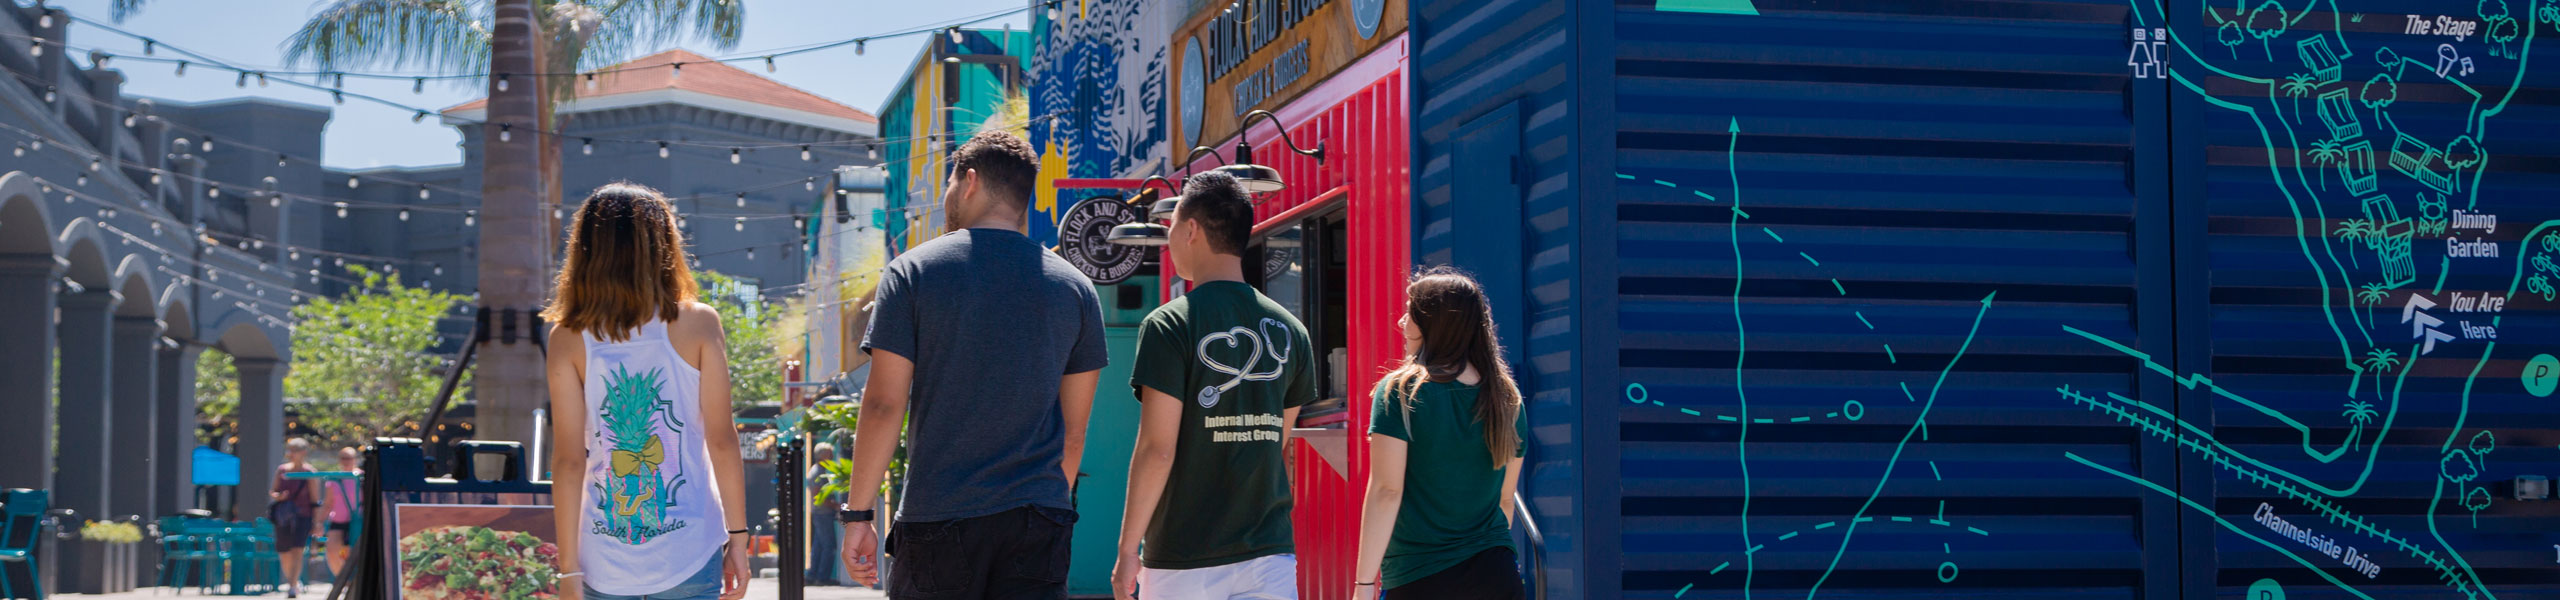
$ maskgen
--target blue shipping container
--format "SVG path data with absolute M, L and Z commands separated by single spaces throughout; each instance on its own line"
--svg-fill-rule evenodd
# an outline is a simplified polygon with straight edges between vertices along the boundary
M 2560 73 L 2531 55 L 2560 37 L 2560 3 L 2546 0 L 2126 2 L 2023 0 L 1413 0 L 1414 257 L 1470 269 L 1487 281 L 1533 420 L 1527 507 L 1546 533 L 1539 584 L 1550 598 L 2560 598 L 2560 504 L 2548 499 L 2548 478 L 2560 474 L 2560 359 L 2551 338 L 2560 314 Z

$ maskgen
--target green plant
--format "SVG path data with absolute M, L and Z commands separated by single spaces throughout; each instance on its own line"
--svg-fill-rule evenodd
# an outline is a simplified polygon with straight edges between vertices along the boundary
M 860 406 L 856 403 L 845 402 L 816 405 L 808 408 L 798 426 L 800 437 L 809 440 L 824 440 L 855 432 L 859 426 Z M 816 462 L 824 471 L 825 485 L 811 498 L 814 505 L 849 492 L 853 466 L 849 457 Z M 893 455 L 879 492 L 883 497 L 894 497 L 895 486 L 902 479 L 906 467 L 904 448 L 902 444 Z M 850 457 L 852 447 L 846 444 L 840 452 L 844 455 Z
M 140 527 L 134 523 L 111 521 L 87 521 L 80 529 L 80 538 L 87 541 L 115 544 L 128 544 L 141 542 L 143 536 Z

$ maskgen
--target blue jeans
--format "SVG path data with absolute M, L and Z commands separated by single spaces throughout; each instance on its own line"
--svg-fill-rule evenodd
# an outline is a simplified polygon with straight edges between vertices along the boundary
M 674 587 L 661 592 L 638 596 L 624 596 L 601 593 L 588 586 L 584 591 L 584 597 L 591 600 L 712 600 L 717 599 L 722 591 L 722 566 L 726 550 L 714 554 L 710 561 L 695 573 Z

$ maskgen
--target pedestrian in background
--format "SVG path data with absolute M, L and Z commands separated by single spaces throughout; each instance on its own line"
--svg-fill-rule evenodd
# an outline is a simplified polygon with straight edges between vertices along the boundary
M 553 324 L 545 365 L 553 419 L 553 500 L 561 599 L 735 600 L 744 596 L 751 577 L 743 461 L 732 411 L 730 375 L 719 314 L 700 301 L 671 205 L 654 189 L 619 181 L 595 189 L 575 212 L 552 303 L 542 315 Z
M 1397 321 L 1405 337 L 1407 357 L 1375 387 L 1369 440 L 1371 465 L 1355 575 L 1354 599 L 1518 599 L 1524 596 L 1510 530 L 1526 432 L 1519 393 L 1504 362 L 1486 298 L 1476 280 L 1444 267 L 1424 272 L 1409 285 L 1406 311 Z
M 274 543 L 287 585 L 286 598 L 298 598 L 303 562 L 301 552 L 308 544 L 312 535 L 316 496 L 310 479 L 288 479 L 287 474 L 316 471 L 307 461 L 312 445 L 302 438 L 290 438 L 286 440 L 286 461 L 276 468 L 271 489 L 268 517 L 274 528 Z
M 1303 325 L 1284 307 L 1244 282 L 1244 261 L 1255 216 L 1253 203 L 1232 175 L 1210 171 L 1189 178 L 1170 231 L 1168 248 L 1178 274 L 1194 283 L 1189 292 L 1157 308 L 1143 321 L 1130 383 L 1142 404 L 1113 581 L 1118 600 L 1136 598 L 1294 600 L 1298 594 L 1291 513 L 1292 499 L 1285 454 L 1288 434 L 1302 406 L 1316 399 L 1313 347 Z
M 804 579 L 812 585 L 841 585 L 842 581 L 837 577 L 841 561 L 838 547 L 843 528 L 831 524 L 821 523 L 810 526 L 811 549 L 807 556 L 811 558 L 804 572 Z M 823 491 L 832 480 L 832 474 L 825 464 L 836 459 L 836 450 L 833 444 L 821 442 L 813 445 L 810 455 L 810 466 L 802 480 L 813 507 L 836 507 L 842 503 L 842 493 L 828 494 Z
M 322 515 L 325 519 L 324 534 L 326 544 L 324 556 L 334 584 L 343 571 L 351 539 L 353 522 L 362 505 L 360 479 L 330 479 L 322 483 Z M 351 446 L 338 449 L 338 470 L 362 475 L 359 466 L 360 456 L 357 449 Z
M 953 152 L 942 201 L 949 233 L 915 247 L 885 266 L 877 289 L 874 312 L 861 348 L 871 358 L 854 445 L 847 503 L 840 508 L 845 561 L 853 577 L 868 586 L 879 578 L 877 527 L 872 508 L 903 429 L 907 429 L 907 471 L 886 548 L 900 565 L 889 583 L 891 598 L 1064 598 L 1073 523 L 1073 485 L 1100 370 L 1108 363 L 1098 296 L 1088 277 L 1026 235 L 1039 161 L 1028 143 L 1008 133 L 983 132 Z

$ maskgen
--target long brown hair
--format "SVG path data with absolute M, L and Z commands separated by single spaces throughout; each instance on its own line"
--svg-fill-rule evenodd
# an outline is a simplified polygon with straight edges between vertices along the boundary
M 623 341 L 652 318 L 673 322 L 683 303 L 697 298 L 698 289 L 683 254 L 683 240 L 676 226 L 673 208 L 657 190 L 627 182 L 614 182 L 595 189 L 575 213 L 553 299 L 542 315 L 569 330 L 593 333 L 604 340 Z
M 1456 380 L 1471 365 L 1480 376 L 1476 415 L 1496 469 L 1507 463 L 1521 443 L 1513 424 L 1520 416 L 1521 397 L 1502 358 L 1497 333 L 1484 292 L 1473 278 L 1454 268 L 1442 266 L 1418 272 L 1407 289 L 1406 315 L 1422 333 L 1422 342 L 1413 354 L 1386 375 L 1382 383 L 1400 397 L 1400 410 L 1413 411 L 1421 385 L 1426 381 L 1447 382 Z

